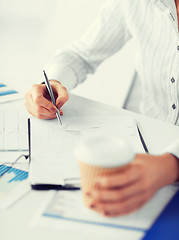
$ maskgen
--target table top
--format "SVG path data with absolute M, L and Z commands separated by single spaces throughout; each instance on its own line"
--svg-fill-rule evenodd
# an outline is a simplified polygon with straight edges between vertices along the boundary
M 35 213 L 36 213 L 46 197 L 48 192 L 44 191 L 42 192 L 31 190 L 29 193 L 7 210 L 0 211 L 0 237 L 2 240 L 17 239 L 24 239 L 28 240 L 33 239 L 59 239 L 59 238 L 68 240 L 73 239 L 84 239 L 84 234 L 80 234 L 80 226 L 76 231 L 75 235 L 69 231 L 48 228 L 41 226 L 37 227 L 33 227 L 29 224 Z M 64 113 L 70 109 L 74 109 L 78 111 L 78 115 L 87 116 L 107 116 L 111 115 L 122 116 L 130 116 L 136 119 L 146 143 L 150 153 L 156 153 L 164 148 L 179 137 L 179 128 L 175 126 L 144 116 L 122 109 L 113 108 L 113 107 L 74 95 L 70 95 L 70 99 L 68 103 L 63 107 Z M 0 109 L 20 109 L 25 115 L 29 116 L 26 111 L 24 105 L 23 101 L 18 101 L 16 102 L 8 103 L 0 105 Z M 140 234 L 136 232 L 133 235 L 132 239 L 139 239 L 141 236 L 141 232 Z M 86 239 L 91 239 L 90 235 L 85 236 Z M 121 234 L 125 234 L 124 233 L 121 229 Z

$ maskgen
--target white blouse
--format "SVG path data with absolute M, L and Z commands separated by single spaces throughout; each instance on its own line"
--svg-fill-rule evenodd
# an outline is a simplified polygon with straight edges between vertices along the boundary
M 83 36 L 65 49 L 57 54 L 52 61 L 46 68 L 49 78 L 58 80 L 70 90 L 85 80 L 88 73 L 93 73 L 99 64 L 104 60 L 120 50 L 127 41 L 131 38 L 135 39 L 138 52 L 137 56 L 136 67 L 137 72 L 142 84 L 142 99 L 140 107 L 141 113 L 146 115 L 172 124 L 179 125 L 179 43 L 178 24 L 175 0 L 108 0 L 102 9 L 100 14 L 93 24 Z M 179 140 L 167 150 L 175 154 L 179 159 Z

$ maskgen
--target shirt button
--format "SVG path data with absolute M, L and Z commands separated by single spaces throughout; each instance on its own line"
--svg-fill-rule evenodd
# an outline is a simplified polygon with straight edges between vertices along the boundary
M 176 105 L 174 103 L 172 106 L 173 109 L 176 109 Z
M 172 76 L 171 81 L 173 83 L 175 83 L 175 80 Z

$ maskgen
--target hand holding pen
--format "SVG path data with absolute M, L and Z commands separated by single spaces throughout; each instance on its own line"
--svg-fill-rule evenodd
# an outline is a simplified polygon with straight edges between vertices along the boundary
M 54 95 L 56 106 L 52 103 L 51 98 L 49 94 L 45 84 L 36 84 L 32 86 L 30 90 L 26 92 L 24 97 L 25 99 L 25 104 L 29 113 L 36 117 L 40 119 L 51 119 L 56 118 L 57 107 L 59 110 L 60 115 L 63 115 L 63 111 L 61 109 L 62 106 L 68 101 L 69 97 L 68 93 L 65 87 L 59 82 L 55 80 L 49 80 L 50 84 L 52 88 Z
M 62 123 L 59 110 L 56 105 L 56 103 L 53 91 L 47 76 L 44 70 L 43 71 L 45 79 L 45 84 L 49 94 L 52 102 L 53 104 L 56 108 L 56 114 L 57 118 L 61 125 L 62 125 Z

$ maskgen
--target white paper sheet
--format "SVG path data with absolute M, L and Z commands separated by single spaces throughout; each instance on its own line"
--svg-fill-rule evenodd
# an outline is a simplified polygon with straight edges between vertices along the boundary
M 119 217 L 111 218 L 104 217 L 88 209 L 83 205 L 82 200 L 81 191 L 63 191 L 55 192 L 51 191 L 49 194 L 44 205 L 42 205 L 40 210 L 35 215 L 31 222 L 31 224 L 35 226 L 40 226 L 38 225 L 49 227 L 49 228 L 70 229 L 71 232 L 80 230 L 84 235 L 92 234 L 99 239 L 119 239 L 140 239 L 143 235 L 160 213 L 165 206 L 175 193 L 178 187 L 174 186 L 169 186 L 164 188 L 157 192 L 155 196 L 146 204 L 139 210 L 133 213 Z
M 29 154 L 28 139 L 28 128 L 27 117 L 25 116 L 19 111 L 13 109 L 3 110 L 1 108 L 0 115 L 0 164 L 5 163 L 14 162 L 19 156 L 23 154 L 27 155 Z M 21 161 L 23 158 L 19 160 Z
M 0 209 L 5 209 L 9 207 L 13 204 L 28 192 L 29 192 L 31 188 L 28 179 L 27 181 L 28 173 L 27 167 L 28 165 L 27 161 L 24 156 L 19 159 L 18 163 L 11 167 L 11 164 L 18 158 L 22 155 L 29 155 L 28 144 L 28 132 L 27 117 L 20 111 L 14 109 L 8 108 L 9 109 L 2 108 L 0 112 Z
M 21 94 L 15 90 L 11 89 L 10 87 L 5 84 L 0 83 L 0 104 L 3 103 L 9 102 L 21 99 L 23 99 L 23 94 Z M 7 94 L 4 94 L 5 93 Z
M 29 182 L 27 178 L 28 176 L 28 172 L 25 167 L 20 166 L 18 163 L 16 167 L 9 168 L 9 167 L 10 166 L 2 164 L 4 165 L 0 165 L 0 209 L 5 209 L 11 206 L 12 205 L 23 196 L 31 190 L 31 188 Z
M 78 164 L 74 157 L 74 150 L 79 141 L 82 141 L 83 137 L 89 136 L 98 133 L 107 133 L 120 136 L 126 138 L 133 147 L 135 152 L 145 152 L 139 137 L 136 125 L 135 120 L 128 117 L 71 117 L 62 117 L 63 126 L 60 125 L 56 119 L 52 120 L 45 120 L 31 119 L 31 137 L 32 141 L 31 150 L 31 154 L 32 158 L 29 177 L 32 184 L 64 184 L 64 179 L 80 178 Z

